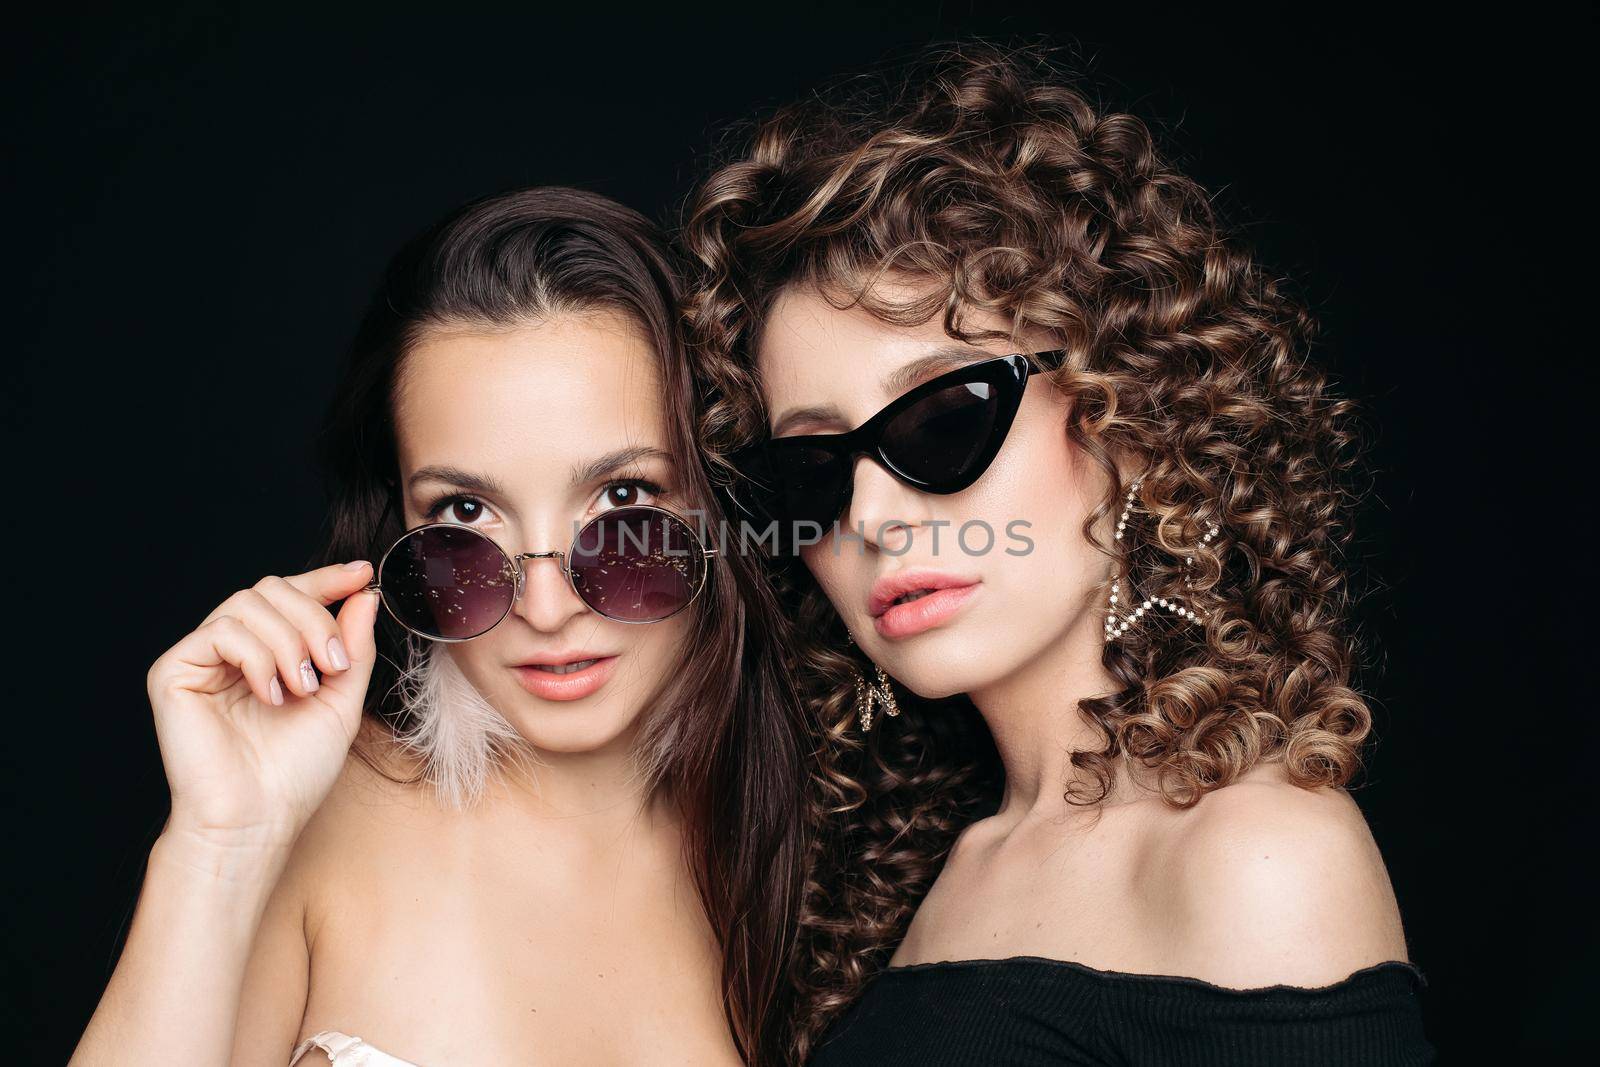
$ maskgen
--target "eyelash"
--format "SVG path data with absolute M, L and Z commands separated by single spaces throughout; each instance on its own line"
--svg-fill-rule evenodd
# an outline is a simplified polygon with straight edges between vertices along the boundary
M 487 507 L 487 503 L 480 498 L 470 494 L 460 493 L 452 493 L 436 498 L 424 511 L 424 518 L 429 521 L 436 521 L 439 514 L 453 504 L 463 502 L 471 502 Z M 659 498 L 667 495 L 667 489 L 643 476 L 614 479 L 603 484 L 600 491 L 603 494 L 613 488 L 620 487 L 642 488 L 651 495 Z
M 437 499 L 424 510 L 424 518 L 429 521 L 436 521 L 440 513 L 453 504 L 470 501 L 481 505 L 485 503 L 479 498 L 466 494 L 448 494 Z

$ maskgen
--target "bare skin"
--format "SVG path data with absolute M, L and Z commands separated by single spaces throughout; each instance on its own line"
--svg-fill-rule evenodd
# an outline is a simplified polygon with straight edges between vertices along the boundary
M 247 977 L 233 1063 L 284 1063 L 263 1050 L 285 1048 L 324 1028 L 352 1033 L 391 1053 L 424 1064 L 503 1062 L 604 1063 L 735 1063 L 717 997 L 718 954 L 682 860 L 677 822 L 661 804 L 642 812 L 631 796 L 558 815 L 523 788 L 499 786 L 482 809 L 465 815 L 441 809 L 428 790 L 387 780 L 353 759 L 306 830 L 272 899 Z
M 1101 747 L 1101 738 L 1077 709 L 1077 699 L 1115 691 L 1101 661 L 1103 608 L 1112 576 L 1111 561 L 1082 538 L 1081 523 L 1105 488 L 1104 474 L 1077 454 L 1063 431 L 1068 406 L 1047 380 L 1035 376 L 1000 455 L 978 483 L 954 495 L 919 494 L 864 456 L 856 459 L 854 495 L 839 522 L 865 536 L 864 546 L 831 532 L 802 556 L 860 647 L 898 683 L 928 698 L 968 693 L 995 737 L 1007 780 L 1000 810 L 964 831 L 890 964 L 1037 956 L 1113 971 L 1190 976 L 1237 989 L 1282 983 L 1310 987 L 1336 983 L 1363 966 L 1407 958 L 1398 908 L 1381 856 L 1359 809 L 1344 789 L 1304 789 L 1289 782 L 1280 765 L 1263 764 L 1184 811 L 1162 802 L 1147 771 L 1124 765 L 1109 799 L 1089 811 L 1068 804 L 1062 794 L 1079 773 L 1068 761 L 1073 749 Z M 778 435 L 843 432 L 860 424 L 915 382 L 884 379 L 952 342 L 936 319 L 918 328 L 887 324 L 858 308 L 839 310 L 809 288 L 781 293 L 758 341 L 759 366 L 768 414 Z M 954 572 L 981 585 L 956 615 L 911 636 L 886 636 L 875 629 L 867 599 L 875 579 L 913 565 Z M 1024 518 L 1035 547 L 1026 555 L 963 553 L 951 533 L 975 518 L 987 522 L 1005 548 L 1008 522 Z M 970 358 L 1055 348 L 1046 335 L 972 345 Z M 977 312 L 968 321 L 972 327 L 1010 330 L 999 317 Z M 914 284 L 891 276 L 878 284 L 891 287 Z M 932 367 L 916 381 L 952 367 Z
M 125 952 L 72 1060 L 73 1064 L 220 1063 L 282 1067 L 300 1039 L 326 1028 L 358 1036 L 389 1054 L 419 1063 L 738 1064 L 720 1004 L 718 950 L 681 853 L 681 825 L 671 803 L 640 793 L 630 746 L 686 635 L 687 615 L 644 626 L 612 622 L 589 611 L 549 560 L 535 560 L 514 611 L 488 635 L 448 648 L 458 668 L 528 741 L 539 765 L 503 774 L 479 805 L 463 812 L 442 805 L 426 783 L 401 784 L 416 772 L 360 709 L 374 657 L 375 594 L 359 592 L 373 574 L 366 562 L 261 582 L 227 600 L 150 669 L 149 689 L 174 808 L 154 849 Z M 625 318 L 597 312 L 503 330 L 435 329 L 408 356 L 395 415 L 407 527 L 437 518 L 476 526 L 514 552 L 568 547 L 576 523 L 631 502 L 675 506 L 670 458 L 648 455 L 573 476 L 619 448 L 664 448 L 665 432 L 650 350 Z M 615 672 L 599 690 L 575 700 L 551 700 L 521 686 L 516 666 L 541 653 L 574 650 L 619 657 Z M 457 483 L 442 467 L 497 486 L 492 492 Z M 298 667 L 308 656 L 322 675 L 313 692 Z M 380 774 L 351 754 L 357 738 L 385 773 Z M 327 1062 L 315 1049 L 301 1063 Z M 326 606 L 345 599 L 336 620 Z

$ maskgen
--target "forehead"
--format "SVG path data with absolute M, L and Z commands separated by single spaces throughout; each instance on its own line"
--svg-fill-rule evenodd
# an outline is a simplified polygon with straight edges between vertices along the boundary
M 642 443 L 667 448 L 659 374 L 654 349 L 638 327 L 620 313 L 599 312 L 559 317 L 511 329 L 430 328 L 406 355 L 394 397 L 396 436 L 402 469 L 446 461 L 468 468 L 486 468 L 500 463 L 535 464 L 566 472 L 566 460 Z
M 837 308 L 813 286 L 785 288 L 776 299 L 756 343 L 761 370 L 787 373 L 805 362 L 843 352 L 854 352 L 891 361 L 898 355 L 911 359 L 930 344 L 949 340 L 937 318 L 914 327 L 889 324 L 861 307 Z
M 777 420 L 789 407 L 825 404 L 838 409 L 853 426 L 909 387 L 892 376 L 896 369 L 938 351 L 971 350 L 1004 354 L 1019 350 L 1017 344 L 1004 340 L 964 345 L 944 331 L 941 315 L 920 324 L 907 326 L 887 322 L 860 307 L 836 308 L 813 286 L 786 288 L 776 299 L 756 341 L 757 368 L 769 417 Z M 977 310 L 967 313 L 963 323 L 968 329 L 1008 331 L 1010 323 L 998 314 Z M 911 283 L 882 281 L 876 291 L 892 299 L 903 299 L 918 292 Z

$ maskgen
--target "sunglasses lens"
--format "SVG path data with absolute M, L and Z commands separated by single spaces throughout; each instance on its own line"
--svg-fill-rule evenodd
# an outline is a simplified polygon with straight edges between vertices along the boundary
M 881 441 L 881 450 L 902 476 L 928 487 L 952 492 L 974 482 L 993 453 L 993 438 L 1002 414 L 1000 389 L 991 381 L 975 381 L 953 385 L 931 394 L 900 413 L 886 425 Z
M 853 461 L 851 446 L 876 453 L 884 465 L 901 480 L 928 493 L 954 493 L 966 488 L 980 478 L 999 449 L 1017 411 L 1029 371 L 1023 356 L 1013 355 L 985 361 L 954 374 L 949 385 L 928 384 L 930 392 L 911 401 L 880 424 L 874 441 L 862 440 L 860 431 L 843 439 L 851 444 L 829 447 L 817 441 L 840 440 L 839 434 L 779 438 L 745 448 L 733 460 L 749 482 L 744 494 L 761 520 L 780 522 L 780 547 L 792 524 L 804 519 L 826 527 L 838 518 L 851 496 Z
M 481 635 L 498 623 L 508 612 L 515 598 L 516 574 L 510 560 L 493 540 L 472 530 L 446 525 L 420 527 L 399 542 L 384 560 L 378 582 L 390 611 L 407 627 L 430 637 L 457 641 Z
M 623 507 L 604 513 L 582 529 L 575 542 L 569 563 L 579 595 L 593 610 L 606 617 L 625 622 L 654 622 L 668 618 L 687 606 L 705 578 L 705 561 L 699 540 L 687 524 L 670 515 L 652 509 Z
M 766 447 L 763 468 L 755 474 L 768 487 L 761 499 L 771 517 L 783 524 L 807 521 L 826 526 L 836 519 L 843 507 L 851 469 L 847 458 L 834 451 L 802 443 L 790 444 L 779 438 Z M 779 538 L 788 536 L 791 531 L 781 530 Z

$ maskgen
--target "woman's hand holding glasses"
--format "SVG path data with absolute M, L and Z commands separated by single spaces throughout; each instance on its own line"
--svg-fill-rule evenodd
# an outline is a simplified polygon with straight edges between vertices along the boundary
M 228 598 L 152 666 L 146 678 L 161 754 L 173 800 L 165 837 L 175 834 L 219 855 L 284 854 L 336 781 L 360 724 L 365 693 L 375 657 L 374 628 L 379 596 L 362 591 L 372 578 L 372 566 L 360 561 L 286 577 L 270 576 Z M 346 600 L 336 619 L 328 605 Z

